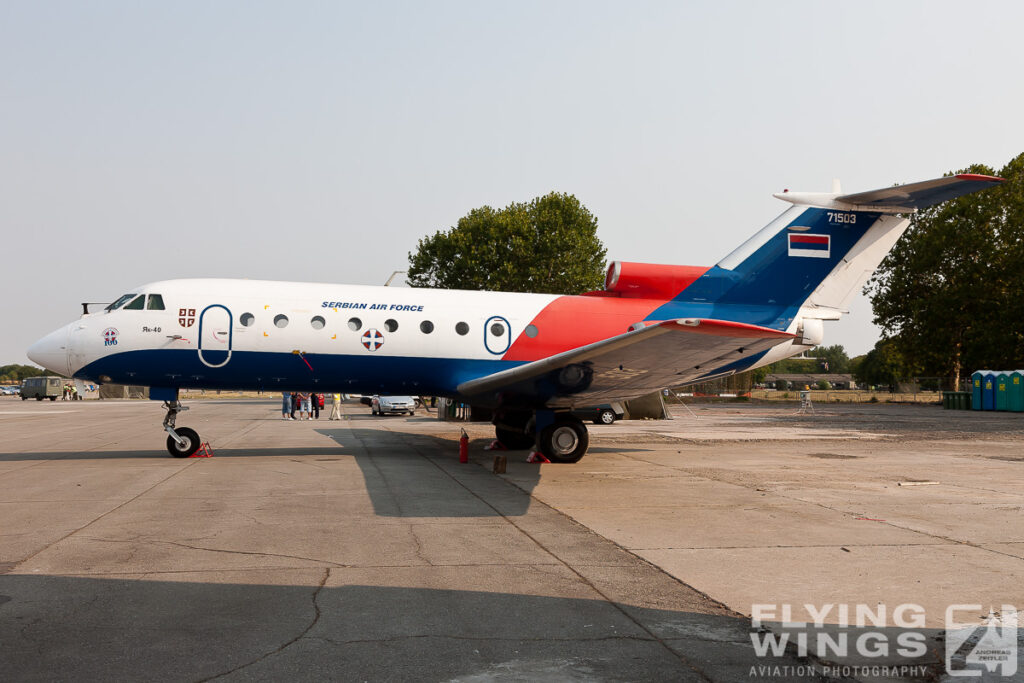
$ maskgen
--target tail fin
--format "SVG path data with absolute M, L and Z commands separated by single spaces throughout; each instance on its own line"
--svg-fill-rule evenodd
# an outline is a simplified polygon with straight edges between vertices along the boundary
M 675 303 L 710 303 L 709 316 L 737 319 L 736 310 L 744 310 L 743 321 L 786 330 L 794 320 L 797 311 L 804 307 L 803 317 L 837 319 L 903 233 L 910 221 L 904 214 L 1003 182 L 1000 178 L 966 174 L 855 194 L 823 193 L 782 193 L 774 195 L 794 205 L 729 255 L 676 297 Z M 719 306 L 732 308 L 732 316 L 714 313 Z

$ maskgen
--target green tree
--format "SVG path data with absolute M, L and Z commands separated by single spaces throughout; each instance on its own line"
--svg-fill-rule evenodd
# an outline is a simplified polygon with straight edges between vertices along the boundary
M 1016 367 L 1024 357 L 1024 303 L 1019 295 L 1024 282 L 1024 157 L 1020 155 L 997 173 L 1009 181 L 996 188 L 966 196 L 924 210 L 914 216 L 906 234 L 891 251 L 865 289 L 871 298 L 876 321 L 901 357 L 911 359 L 922 374 L 948 377 L 953 387 L 958 389 L 960 378 L 976 367 Z M 992 169 L 977 164 L 961 172 L 993 174 Z
M 573 195 L 559 193 L 551 193 L 526 203 L 514 203 L 501 210 L 486 206 L 475 209 L 459 220 L 456 226 L 419 240 L 416 251 L 409 254 L 408 285 L 418 287 L 567 294 L 576 294 L 600 288 L 604 280 L 606 250 L 596 235 L 597 220 Z
M 854 371 L 854 378 L 860 383 L 874 386 L 881 385 L 890 386 L 894 391 L 899 381 L 912 374 L 909 370 L 907 364 L 899 353 L 897 346 L 892 340 L 883 338 L 877 342 L 874 348 L 865 355 L 857 365 Z
M 818 346 L 809 353 L 818 360 L 818 368 L 814 372 L 824 372 L 837 374 L 841 374 L 849 372 L 850 360 L 843 346 L 841 345 L 833 345 L 829 346 Z
M 45 370 L 31 365 L 12 364 L 8 365 L 0 366 L 0 380 L 7 381 L 14 381 L 19 382 L 27 378 L 52 374 Z

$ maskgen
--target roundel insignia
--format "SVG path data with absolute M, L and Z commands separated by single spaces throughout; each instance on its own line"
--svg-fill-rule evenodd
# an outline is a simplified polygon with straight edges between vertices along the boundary
M 374 328 L 370 328 L 362 335 L 361 340 L 364 347 L 371 352 L 375 351 L 383 345 L 384 341 L 384 335 Z
M 118 330 L 115 328 L 106 328 L 102 334 L 104 341 L 104 346 L 109 346 L 116 345 L 117 343 Z

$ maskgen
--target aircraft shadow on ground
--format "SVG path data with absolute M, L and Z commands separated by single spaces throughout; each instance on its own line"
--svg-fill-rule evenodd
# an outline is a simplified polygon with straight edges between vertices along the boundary
M 6 680 L 205 680 L 228 673 L 256 680 L 556 680 L 749 680 L 751 666 L 797 666 L 808 663 L 789 654 L 757 657 L 751 645 L 750 621 L 738 615 L 697 613 L 692 611 L 591 599 L 552 597 L 481 591 L 336 584 L 347 570 L 305 569 L 312 582 L 326 578 L 326 587 L 24 575 L 0 575 L 0 642 L 4 642 L 3 669 Z M 934 652 L 908 663 L 938 665 Z M 776 676 L 773 681 L 816 680 L 816 676 Z M 890 640 L 896 642 L 895 630 L 879 628 Z M 936 631 L 919 629 L 934 644 Z M 862 630 L 852 628 L 851 643 Z M 892 663 L 892 656 L 873 663 Z

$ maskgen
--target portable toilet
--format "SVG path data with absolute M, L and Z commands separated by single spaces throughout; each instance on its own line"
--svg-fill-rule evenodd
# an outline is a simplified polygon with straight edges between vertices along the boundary
M 1009 410 L 1013 412 L 1024 412 L 1024 370 L 1015 370 L 1009 374 Z
M 995 393 L 996 373 L 991 371 L 986 371 L 983 377 L 982 384 L 982 400 L 983 410 L 995 410 Z
M 983 406 L 983 401 L 982 399 L 984 376 L 990 371 L 986 370 L 977 370 L 972 375 L 972 393 L 971 408 L 974 410 L 982 410 Z
M 1001 371 L 996 374 L 995 387 L 995 409 L 999 411 L 1009 411 L 1009 371 Z

